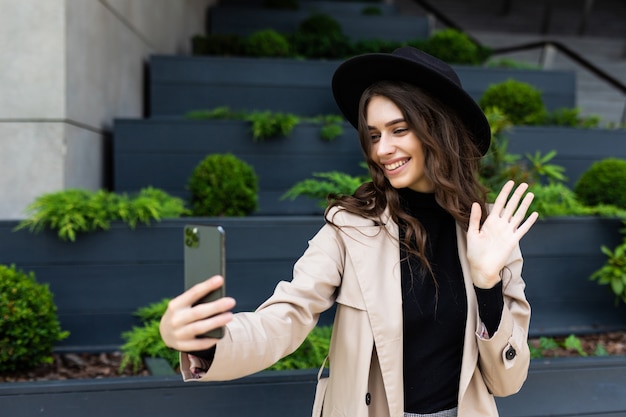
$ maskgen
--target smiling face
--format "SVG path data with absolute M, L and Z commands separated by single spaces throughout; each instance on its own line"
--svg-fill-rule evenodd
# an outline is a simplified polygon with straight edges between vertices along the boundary
M 434 185 L 425 172 L 425 158 L 422 143 L 411 128 L 396 104 L 384 96 L 376 95 L 370 99 L 366 109 L 366 119 L 371 142 L 370 156 L 373 161 L 380 166 L 392 186 L 397 189 L 402 188 L 407 188 L 420 192 L 434 192 Z

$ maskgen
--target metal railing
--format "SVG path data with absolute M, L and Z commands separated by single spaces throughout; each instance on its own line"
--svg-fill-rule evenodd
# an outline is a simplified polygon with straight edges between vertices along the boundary
M 545 68 L 556 50 L 563 54 L 580 66 L 608 84 L 613 88 L 623 94 L 625 102 L 620 123 L 626 124 L 626 85 L 619 80 L 597 66 L 592 62 L 559 41 L 549 40 L 543 40 L 506 47 L 490 48 L 494 55 L 537 49 L 541 48 L 541 52 L 540 65 Z M 465 32 L 475 44 L 482 46 L 482 43 L 468 33 L 458 24 L 426 0 L 414 0 L 417 4 L 445 26 Z

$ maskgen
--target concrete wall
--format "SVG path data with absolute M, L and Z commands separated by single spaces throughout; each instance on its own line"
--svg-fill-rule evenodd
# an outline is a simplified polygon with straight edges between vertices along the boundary
M 204 31 L 206 9 L 214 0 L 0 0 L 0 61 L 2 65 L 0 82 L 0 219 L 17 219 L 25 217 L 24 208 L 42 193 L 74 187 L 96 189 L 106 185 L 108 134 L 114 117 L 142 117 L 144 110 L 144 62 L 151 53 L 189 54 L 191 36 Z

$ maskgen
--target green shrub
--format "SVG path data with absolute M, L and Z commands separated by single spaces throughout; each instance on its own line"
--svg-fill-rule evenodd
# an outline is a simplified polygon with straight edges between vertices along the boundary
M 626 210 L 626 160 L 617 158 L 607 158 L 596 162 L 586 171 L 582 174 L 574 186 L 574 190 L 579 200 L 584 204 L 591 206 L 603 204 L 613 205 Z
M 450 64 L 480 65 L 486 60 L 491 53 L 490 50 L 479 45 L 470 39 L 468 35 L 455 29 L 444 29 L 434 33 L 425 41 L 417 41 L 409 43 L 428 53 Z
M 381 16 L 383 13 L 380 7 L 376 6 L 367 6 L 362 9 L 361 12 L 362 15 L 371 16 Z
M 212 33 L 205 35 L 197 35 L 192 37 L 192 53 L 195 55 L 207 55 L 230 56 L 239 56 L 245 54 L 245 39 L 238 35 L 234 34 L 222 34 Z
M 589 116 L 580 116 L 580 109 L 576 108 L 560 108 L 548 113 L 546 117 L 545 125 L 551 125 L 572 127 L 591 128 L 598 127 L 600 123 L 600 117 L 595 115 Z
M 52 363 L 52 351 L 55 343 L 67 337 L 70 332 L 62 331 L 57 316 L 57 310 L 53 300 L 53 296 L 47 284 L 38 283 L 33 272 L 27 273 L 17 269 L 14 265 L 8 266 L 0 265 L 0 373 L 8 373 L 33 368 L 45 363 Z
M 352 49 L 351 54 L 356 55 L 368 53 L 391 53 L 396 49 L 402 46 L 402 43 L 397 41 L 376 39 L 360 39 L 353 42 L 351 47 Z
M 301 21 L 296 31 L 292 34 L 291 39 L 292 47 L 296 55 L 314 59 L 319 58 L 328 58 L 328 59 L 345 57 L 351 53 L 351 47 L 350 42 L 347 37 L 343 34 L 341 26 L 334 18 L 327 14 L 321 13 L 313 13 L 307 18 Z
M 231 154 L 213 154 L 207 156 L 197 165 L 188 181 L 188 188 L 191 194 L 191 200 L 194 216 L 246 216 L 258 208 L 258 180 L 253 168 L 245 162 Z
M 290 55 L 290 44 L 286 37 L 271 29 L 267 29 L 253 33 L 246 38 L 245 43 L 245 51 L 246 55 L 256 57 L 286 57 Z
M 301 346 L 295 351 L 267 369 L 272 370 L 285 370 L 302 369 L 319 368 L 328 354 L 330 343 L 330 339 L 332 332 L 332 326 L 318 326 L 311 331 Z
M 150 224 L 152 220 L 159 221 L 163 218 L 178 217 L 189 213 L 181 199 L 171 196 L 159 189 L 148 187 L 141 190 L 136 195 L 116 194 L 105 190 L 93 191 L 81 189 L 69 189 L 40 196 L 26 208 L 27 218 L 20 222 L 16 230 L 27 228 L 33 232 L 39 232 L 46 228 L 57 231 L 59 238 L 66 241 L 75 241 L 77 234 L 101 230 L 108 230 L 112 221 L 119 220 L 123 221 L 133 228 L 139 223 Z
M 479 100 L 479 104 L 482 109 L 493 108 L 497 108 L 505 114 L 513 125 L 530 125 L 542 124 L 545 120 L 547 112 L 543 102 L 541 92 L 531 85 L 527 83 L 512 79 L 489 86 Z
M 297 29 L 298 33 L 315 35 L 320 36 L 338 35 L 343 33 L 340 23 L 330 15 L 323 13 L 313 13 L 307 18 L 301 21 Z
M 267 9 L 288 10 L 299 10 L 300 5 L 298 0 L 263 0 L 262 6 Z
M 331 33 L 323 35 L 299 32 L 295 32 L 291 37 L 292 49 L 296 55 L 310 59 L 333 59 L 342 58 L 351 54 L 353 49 L 349 40 L 346 36 L 340 33 Z
M 130 366 L 133 372 L 137 372 L 142 367 L 144 359 L 148 357 L 155 358 L 164 358 L 175 370 L 179 365 L 179 355 L 177 351 L 171 349 L 164 344 L 159 331 L 159 322 L 166 310 L 169 300 L 164 299 L 159 302 L 153 303 L 147 306 L 139 308 L 134 314 L 142 322 L 142 326 L 135 326 L 129 331 L 122 333 L 122 338 L 126 342 L 121 346 L 122 356 L 122 360 L 120 363 L 120 372 Z

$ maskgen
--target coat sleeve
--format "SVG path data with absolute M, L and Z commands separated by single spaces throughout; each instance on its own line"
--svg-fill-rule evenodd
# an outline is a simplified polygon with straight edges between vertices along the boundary
M 336 228 L 327 224 L 309 242 L 308 248 L 294 266 L 292 281 L 279 281 L 272 296 L 267 300 L 254 312 L 244 312 L 235 314 L 234 320 L 226 326 L 225 336 L 217 344 L 213 361 L 206 374 L 200 379 L 195 379 L 188 370 L 189 362 L 186 354 L 181 354 L 181 370 L 185 380 L 205 381 L 228 380 L 246 376 L 265 369 L 297 349 L 317 323 L 320 314 L 332 306 L 336 297 L 337 288 L 341 282 L 345 256 L 345 249 Z
M 496 396 L 504 396 L 511 395 L 519 391 L 526 379 L 530 362 L 530 354 L 528 344 L 528 333 L 531 309 L 524 292 L 525 284 L 521 276 L 523 261 L 519 245 L 512 255 L 507 265 L 502 272 L 504 305 L 501 319 L 497 332 L 488 339 L 481 337 L 479 328 L 476 335 L 479 351 L 479 365 L 485 384 L 492 394 Z

